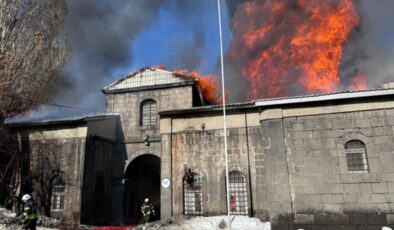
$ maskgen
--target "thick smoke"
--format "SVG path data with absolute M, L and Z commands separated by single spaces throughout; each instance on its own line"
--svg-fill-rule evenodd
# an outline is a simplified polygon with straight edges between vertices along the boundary
M 156 22 L 164 7 L 177 15 L 170 15 L 178 20 L 179 24 L 193 28 L 187 37 L 181 37 L 160 43 L 169 50 L 168 57 L 170 68 L 180 68 L 197 69 L 201 64 L 203 59 L 201 49 L 207 43 L 202 31 L 198 15 L 204 15 L 204 10 L 199 0 L 190 0 L 186 1 L 178 0 L 120 0 L 114 1 L 98 0 L 67 0 L 68 10 L 65 26 L 65 32 L 72 49 L 72 56 L 64 68 L 63 75 L 55 102 L 59 104 L 71 105 L 89 109 L 103 111 L 105 104 L 104 95 L 98 90 L 108 84 L 119 79 L 119 74 L 114 75 L 114 71 L 120 68 L 126 69 L 133 61 L 132 45 L 135 39 L 144 29 Z M 154 50 L 148 50 L 145 52 L 154 52 Z M 70 112 L 75 115 L 75 110 Z M 156 63 L 159 65 L 164 63 Z
M 361 18 L 361 24 L 353 33 L 346 47 L 345 53 L 341 65 L 341 79 L 345 90 L 349 82 L 348 80 L 351 75 L 359 73 L 368 76 L 368 88 L 380 88 L 383 83 L 394 81 L 394 67 L 392 64 L 394 61 L 394 31 L 392 25 L 394 18 L 392 11 L 394 8 L 394 1 L 390 0 L 382 0 L 378 1 L 357 1 L 357 5 Z
M 202 50 L 210 44 L 216 42 L 203 31 L 201 24 L 210 21 L 211 25 L 216 26 L 217 14 L 208 16 L 205 10 L 209 7 L 216 7 L 216 2 L 196 0 L 119 0 L 115 1 L 97 0 L 67 0 L 68 12 L 64 30 L 73 53 L 64 69 L 59 88 L 54 103 L 74 106 L 101 111 L 105 110 L 105 100 L 99 89 L 122 76 L 113 72 L 117 70 L 132 65 L 134 59 L 132 51 L 133 43 L 140 33 L 154 24 L 163 13 L 163 9 L 178 21 L 175 26 L 192 28 L 187 35 L 169 39 L 155 45 L 166 46 L 164 50 L 168 51 L 168 62 L 159 64 L 166 64 L 169 69 L 181 69 L 198 70 L 207 61 Z M 390 0 L 380 0 L 378 4 L 374 1 L 357 1 L 357 7 L 361 17 L 360 26 L 353 31 L 350 39 L 346 45 L 345 52 L 341 61 L 341 70 L 340 75 L 341 85 L 338 90 L 346 90 L 350 83 L 351 78 L 356 74 L 364 74 L 368 76 L 369 87 L 377 87 L 381 82 L 393 81 L 394 69 L 391 64 L 394 59 L 394 33 L 390 24 L 394 19 L 390 9 L 394 9 L 394 2 Z M 249 91 L 249 84 L 241 75 L 241 66 L 232 59 L 229 54 L 226 54 L 225 65 L 226 86 L 230 102 L 246 100 L 245 93 Z M 240 10 L 244 4 L 253 0 L 226 0 L 227 9 L 231 24 L 235 21 L 243 22 L 239 16 Z M 297 92 L 294 84 L 286 84 L 290 91 Z M 261 15 L 255 23 L 263 22 L 265 15 Z M 65 111 L 57 111 L 59 116 L 66 116 Z M 41 115 L 47 111 L 45 107 L 38 111 Z M 68 110 L 71 114 L 75 114 L 78 110 Z M 295 4 L 297 0 L 289 0 Z M 217 33 L 216 28 L 211 33 Z M 277 33 L 287 33 L 282 30 Z M 90 112 L 81 110 L 84 114 Z M 50 107 L 53 114 L 54 109 Z
M 65 25 L 65 32 L 72 50 L 72 55 L 69 61 L 64 68 L 62 80 L 56 100 L 57 103 L 71 105 L 99 110 L 104 110 L 104 98 L 99 91 L 103 84 L 115 69 L 132 61 L 131 47 L 133 40 L 142 29 L 154 21 L 164 0 L 136 0 L 132 1 L 124 0 L 110 1 L 102 0 L 98 1 L 94 0 L 67 0 L 68 12 Z
M 172 26 L 179 27 L 186 27 L 191 28 L 190 33 L 179 37 L 172 37 L 166 43 L 168 54 L 171 58 L 166 62 L 166 66 L 171 69 L 185 69 L 194 70 L 199 68 L 202 64 L 203 58 L 204 60 L 202 49 L 207 43 L 201 23 L 205 8 L 207 4 L 198 0 L 194 0 L 184 1 L 180 0 L 174 1 L 168 0 L 167 10 L 172 14 L 171 16 L 178 20 L 176 25 Z M 167 28 L 170 30 L 176 30 L 176 28 Z

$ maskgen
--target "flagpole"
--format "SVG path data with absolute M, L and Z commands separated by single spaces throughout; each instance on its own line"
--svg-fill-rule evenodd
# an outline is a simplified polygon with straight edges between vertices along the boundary
M 229 185 L 228 162 L 228 155 L 227 140 L 226 109 L 226 96 L 225 92 L 224 75 L 224 70 L 223 49 L 222 39 L 221 12 L 221 7 L 220 0 L 217 0 L 218 12 L 219 33 L 220 41 L 220 47 L 221 69 L 221 77 L 222 87 L 223 109 L 223 133 L 224 145 L 225 167 L 226 189 L 227 201 L 226 199 L 227 207 L 227 213 L 229 225 L 229 229 L 231 230 L 230 208 L 230 204 Z

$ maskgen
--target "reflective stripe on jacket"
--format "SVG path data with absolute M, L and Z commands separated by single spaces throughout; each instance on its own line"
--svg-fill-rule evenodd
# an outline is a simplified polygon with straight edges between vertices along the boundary
M 36 219 L 38 218 L 37 211 L 37 204 L 33 201 L 30 200 L 26 202 L 24 209 L 23 215 L 25 220 L 31 220 Z
M 150 215 L 152 213 L 154 216 L 155 212 L 153 206 L 150 204 L 143 204 L 141 208 L 141 213 L 142 211 L 143 216 Z

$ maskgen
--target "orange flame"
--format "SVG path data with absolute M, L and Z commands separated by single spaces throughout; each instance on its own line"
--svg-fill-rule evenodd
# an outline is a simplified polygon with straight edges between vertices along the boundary
M 311 0 L 299 0 L 295 3 L 288 0 L 277 0 L 273 1 L 250 1 L 241 5 L 237 14 L 233 19 L 232 28 L 234 36 L 230 49 L 230 56 L 240 68 L 242 76 L 250 83 L 251 90 L 248 95 L 248 99 L 283 96 L 302 93 L 326 93 L 335 91 L 339 83 L 339 66 L 343 51 L 343 47 L 352 29 L 356 27 L 360 20 L 352 0 L 329 1 Z
M 221 96 L 217 93 L 219 92 L 218 88 L 218 84 L 216 80 L 217 79 L 214 75 L 210 75 L 204 76 L 196 71 L 189 72 L 186 70 L 174 70 L 173 73 L 174 74 L 182 75 L 196 79 L 197 79 L 197 83 L 202 93 L 203 97 L 204 100 L 212 104 L 220 104 L 222 100 Z
M 357 91 L 366 90 L 368 88 L 367 85 L 367 76 L 363 75 L 356 75 L 352 80 L 352 84 L 350 85 L 349 90 L 353 91 Z
M 166 66 L 162 65 L 157 65 L 155 66 L 154 66 L 151 68 L 163 70 L 167 70 Z

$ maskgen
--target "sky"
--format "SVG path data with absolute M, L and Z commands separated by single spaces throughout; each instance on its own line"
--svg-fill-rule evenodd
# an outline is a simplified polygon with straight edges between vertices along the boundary
M 196 69 L 205 74 L 211 73 L 215 70 L 220 51 L 218 23 L 218 14 L 216 1 L 201 1 L 201 4 L 195 4 L 193 11 L 187 10 L 188 13 L 180 14 L 179 11 L 183 11 L 173 3 L 175 2 L 170 2 L 161 9 L 155 22 L 142 30 L 135 40 L 132 48 L 134 56 L 134 61 L 124 68 L 123 72 L 130 70 L 135 70 L 145 66 L 163 65 L 171 69 L 187 69 L 192 70 Z M 224 48 L 228 47 L 231 37 L 231 33 L 228 26 L 227 8 L 223 7 L 223 19 Z M 198 50 L 191 48 L 196 45 L 201 49 Z
M 72 56 L 62 71 L 61 84 L 53 99 L 53 103 L 75 107 L 82 109 L 62 109 L 58 107 L 41 106 L 30 114 L 33 118 L 48 117 L 59 117 L 105 111 L 105 98 L 100 89 L 132 72 L 147 66 L 164 66 L 169 70 L 177 69 L 196 70 L 204 74 L 215 74 L 220 77 L 219 41 L 217 0 L 119 0 L 115 1 L 99 0 L 66 0 L 68 8 L 65 24 L 62 32 L 66 35 L 73 52 Z M 372 88 L 376 88 L 380 83 L 394 80 L 394 30 L 392 26 L 394 19 L 392 12 L 394 8 L 394 1 L 390 0 L 369 1 L 365 0 L 354 0 L 361 18 L 360 25 L 353 31 L 345 48 L 345 53 L 341 64 L 347 68 L 343 72 L 361 71 L 368 75 L 368 85 Z M 264 0 L 221 0 L 224 54 L 228 54 L 234 34 L 229 25 L 237 19 L 241 6 L 246 2 L 264 2 Z M 232 63 L 225 61 L 226 88 L 230 95 L 229 102 L 245 101 L 239 95 L 245 91 L 245 82 L 233 67 Z M 289 4 L 295 0 L 279 0 Z M 328 0 L 335 4 L 336 0 Z
M 219 43 L 218 18 L 217 2 L 213 0 L 206 1 L 196 0 L 137 0 L 133 1 L 121 0 L 109 3 L 103 0 L 67 0 L 69 10 L 65 25 L 65 31 L 73 50 L 73 56 L 64 68 L 63 75 L 64 82 L 55 98 L 56 103 L 81 106 L 94 110 L 102 111 L 105 105 L 104 96 L 99 90 L 123 77 L 127 74 L 148 66 L 164 66 L 169 70 L 179 69 L 192 71 L 196 70 L 204 74 L 217 73 L 220 48 Z M 222 4 L 223 43 L 225 48 L 229 45 L 231 38 L 226 5 Z

